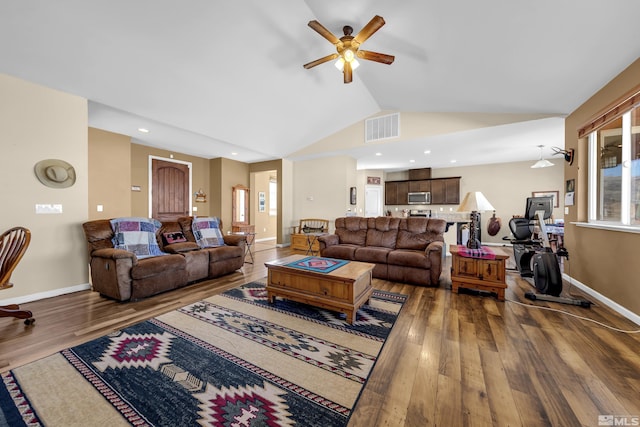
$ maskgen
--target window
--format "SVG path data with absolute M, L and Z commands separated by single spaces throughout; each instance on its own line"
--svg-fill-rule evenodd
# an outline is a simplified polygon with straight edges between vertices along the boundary
M 640 105 L 635 105 L 631 110 L 617 117 L 589 134 L 589 223 L 595 223 L 640 227 Z

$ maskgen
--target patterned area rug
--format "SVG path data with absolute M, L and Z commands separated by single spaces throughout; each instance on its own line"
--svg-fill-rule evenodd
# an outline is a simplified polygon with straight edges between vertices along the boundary
M 41 425 L 55 426 L 96 425 L 176 426 L 199 425 L 232 426 L 345 426 L 406 297 L 375 290 L 370 304 L 361 308 L 353 325 L 346 323 L 343 315 L 302 304 L 279 300 L 274 304 L 268 304 L 263 284 L 254 282 L 113 333 L 2 374 L 0 389 L 0 426 Z

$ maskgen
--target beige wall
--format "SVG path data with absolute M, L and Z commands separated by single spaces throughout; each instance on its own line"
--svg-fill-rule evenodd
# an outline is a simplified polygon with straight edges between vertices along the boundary
M 0 74 L 0 144 L 3 162 L 0 171 L 0 199 L 2 203 L 2 213 L 0 217 L 0 229 L 3 231 L 14 226 L 25 226 L 32 231 L 31 243 L 24 257 L 12 275 L 13 288 L 1 291 L 0 297 L 3 301 L 20 302 L 30 295 L 36 295 L 41 298 L 49 296 L 61 289 L 72 290 L 78 287 L 88 286 L 88 272 L 85 242 L 81 225 L 87 218 L 88 194 L 87 183 L 87 103 L 85 99 L 46 88 L 15 78 Z M 38 181 L 34 173 L 34 165 L 41 160 L 51 158 L 66 160 L 74 167 L 77 178 L 73 186 L 61 189 L 46 187 Z M 63 214 L 35 214 L 35 204 L 62 204 Z
M 122 216 L 129 216 L 131 212 L 131 180 L 130 176 L 131 166 L 131 141 L 130 137 L 93 128 L 88 129 L 88 206 L 89 220 L 99 219 L 103 218 L 107 219 Z M 103 207 L 102 213 L 97 210 L 98 204 Z
M 295 162 L 293 166 L 294 175 L 293 184 L 293 221 L 287 225 L 289 227 L 298 225 L 301 218 L 314 218 L 329 219 L 333 225 L 333 220 L 337 217 L 344 216 L 351 207 L 349 199 L 349 188 L 358 184 L 357 164 L 355 159 L 345 156 L 325 158 Z M 357 199 L 362 199 L 364 188 L 359 191 L 360 197 Z
M 138 144 L 131 144 L 130 148 L 131 152 L 130 186 L 139 186 L 141 191 L 130 191 L 131 203 L 131 216 L 137 216 L 146 217 L 150 216 L 149 207 L 149 160 L 150 156 L 162 158 L 169 161 L 173 160 L 177 161 L 190 163 L 192 168 L 192 195 L 201 188 L 207 195 L 207 203 L 192 203 L 198 210 L 194 214 L 201 216 L 209 216 L 215 208 L 209 198 L 210 192 L 210 183 L 209 179 L 210 169 L 210 161 L 206 159 L 175 152 L 159 149 Z
M 566 118 L 565 127 L 565 149 L 576 148 L 576 160 L 572 166 L 565 165 L 565 179 L 576 179 L 576 206 L 569 207 L 569 214 L 565 216 L 566 224 L 566 245 L 570 253 L 570 275 L 576 279 L 634 313 L 640 316 L 640 264 L 638 260 L 638 247 L 640 247 L 640 234 L 579 227 L 572 222 L 587 220 L 587 147 L 584 140 L 578 142 L 577 129 L 622 96 L 640 87 L 640 59 L 636 61 Z

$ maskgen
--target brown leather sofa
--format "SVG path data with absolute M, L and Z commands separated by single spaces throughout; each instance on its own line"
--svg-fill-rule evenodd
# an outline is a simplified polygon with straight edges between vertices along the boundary
M 140 299 L 166 291 L 182 287 L 194 282 L 218 277 L 235 271 L 242 267 L 244 262 L 246 239 L 241 235 L 223 235 L 225 246 L 202 248 L 197 244 L 192 231 L 192 217 L 183 217 L 174 222 L 164 222 L 155 235 L 160 249 L 169 255 L 156 256 L 139 259 L 133 252 L 114 248 L 113 242 L 114 232 L 109 219 L 94 220 L 82 224 L 87 242 L 92 288 L 102 295 L 121 301 Z M 182 232 L 188 241 L 179 243 L 165 244 L 161 236 L 169 232 Z
M 343 217 L 335 219 L 335 233 L 318 237 L 321 257 L 326 257 L 374 263 L 373 277 L 398 282 L 429 286 L 438 286 L 442 267 L 444 236 L 446 220 L 420 217 L 399 218 L 389 217 L 366 218 L 362 217 Z

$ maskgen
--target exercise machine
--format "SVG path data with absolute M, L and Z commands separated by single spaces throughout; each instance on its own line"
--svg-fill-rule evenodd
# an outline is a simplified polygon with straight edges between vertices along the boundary
M 587 308 L 591 307 L 591 302 L 586 300 L 566 297 L 560 297 L 563 285 L 559 262 L 559 258 L 563 257 L 569 260 L 569 252 L 562 246 L 554 253 L 547 233 L 545 220 L 551 217 L 553 202 L 551 197 L 528 197 L 527 201 L 524 218 L 515 218 L 510 221 L 510 228 L 515 238 L 512 242 L 514 246 L 514 256 L 517 268 L 523 278 L 533 277 L 533 285 L 539 293 L 525 292 L 525 297 L 533 301 L 538 300 L 581 306 Z M 537 225 L 539 239 L 533 239 L 533 235 Z M 529 238 L 525 239 L 526 232 Z

